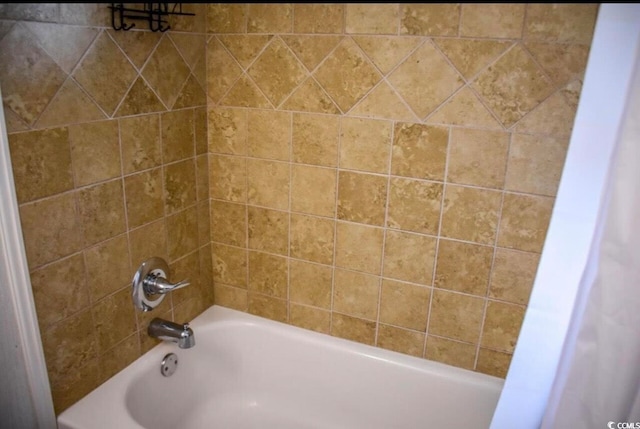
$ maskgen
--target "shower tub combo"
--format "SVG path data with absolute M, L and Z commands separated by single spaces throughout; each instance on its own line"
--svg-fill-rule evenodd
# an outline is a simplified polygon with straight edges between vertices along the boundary
M 202 429 L 207 428 L 242 429 L 256 428 L 301 429 L 362 429 L 466 427 L 488 428 L 503 385 L 502 379 L 325 335 L 218 306 L 212 306 L 189 324 L 195 334 L 195 346 L 187 349 L 178 348 L 177 344 L 166 342 L 158 345 L 57 417 L 60 429 L 141 429 Z

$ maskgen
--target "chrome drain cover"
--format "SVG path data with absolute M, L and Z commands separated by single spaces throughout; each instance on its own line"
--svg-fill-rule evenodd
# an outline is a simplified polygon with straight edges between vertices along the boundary
M 163 376 L 168 377 L 174 374 L 177 369 L 178 361 L 177 355 L 173 353 L 168 353 L 163 359 L 161 365 L 161 372 Z

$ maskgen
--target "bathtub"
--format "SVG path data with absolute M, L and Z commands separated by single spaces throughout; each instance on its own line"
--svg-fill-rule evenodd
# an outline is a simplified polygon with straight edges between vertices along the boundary
M 271 429 L 359 429 L 402 429 L 464 427 L 477 429 L 488 428 L 503 385 L 501 379 L 321 334 L 214 305 L 191 322 L 196 341 L 195 347 L 183 350 L 170 343 L 159 344 L 57 417 L 60 429 L 140 429 L 215 429 Z M 178 356 L 174 375 L 165 378 L 160 371 L 161 361 L 170 352 Z

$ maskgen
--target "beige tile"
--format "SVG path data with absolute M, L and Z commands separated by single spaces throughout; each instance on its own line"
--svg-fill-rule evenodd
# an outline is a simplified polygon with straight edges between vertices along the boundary
M 206 49 L 206 41 L 207 37 L 203 35 L 171 32 L 169 36 L 190 68 L 193 69 L 200 59 L 200 58 L 204 56 Z
M 129 232 L 131 259 L 133 269 L 137 270 L 141 263 L 152 257 L 160 257 L 168 261 L 169 260 L 167 246 L 167 233 L 164 219 L 162 219 Z
M 208 109 L 208 148 L 210 152 L 214 153 L 244 155 L 247 153 L 247 129 L 248 123 L 246 110 L 217 107 L 213 107 Z
M 250 33 L 289 33 L 292 31 L 293 19 L 293 4 L 248 4 L 247 31 Z
M 184 8 L 183 11 L 192 13 L 196 16 L 173 16 L 171 20 L 171 25 L 173 30 L 178 31 L 201 33 L 205 33 L 207 30 L 207 20 L 208 4 L 191 3 L 183 4 Z
M 218 36 L 218 40 L 223 44 L 235 59 L 236 59 L 243 69 L 249 67 L 273 37 L 273 35 L 258 35 L 236 34 L 227 34 Z
M 176 214 L 166 217 L 167 233 L 167 241 L 169 258 L 168 262 L 171 262 L 197 249 L 198 241 L 197 208 L 194 206 Z
M 55 129 L 14 134 L 10 135 L 9 144 L 13 173 L 18 201 L 21 203 L 60 193 L 72 189 L 74 185 L 68 133 L 66 128 Z
M 332 287 L 332 267 L 290 259 L 289 298 L 291 302 L 329 309 L 331 305 Z
M 131 293 L 129 288 L 124 288 L 114 294 L 104 298 L 94 304 L 91 311 L 94 319 L 96 335 L 97 334 L 99 350 L 102 354 L 122 340 L 131 335 L 136 331 L 136 321 L 134 312 L 134 308 L 131 304 Z
M 161 164 L 161 152 L 158 115 L 146 115 L 135 117 L 122 119 L 119 121 L 120 127 L 120 132 L 123 168 L 125 174 L 157 166 Z
M 527 42 L 526 47 L 546 72 L 558 86 L 566 84 L 575 79 L 583 80 L 585 70 L 588 58 L 590 47 L 586 45 L 547 43 Z
M 507 190 L 552 196 L 556 195 L 561 176 L 569 141 L 567 137 L 546 137 L 518 134 L 514 134 L 512 139 L 511 148 L 509 152 L 509 161 L 505 187 Z
M 88 307 L 90 303 L 84 261 L 80 253 L 56 262 L 43 268 L 33 271 L 30 276 L 33 293 L 40 329 L 44 332 L 54 324 Z
M 108 182 L 80 190 L 77 194 L 77 199 L 80 218 L 83 226 L 84 240 L 86 245 L 91 245 L 115 236 L 126 230 L 124 204 L 123 185 L 120 179 Z
M 3 4 L 0 8 L 0 18 L 4 19 L 21 20 L 28 20 L 50 22 L 56 22 L 58 15 L 58 7 L 54 4 L 10 4 Z
M 426 285 L 430 285 L 432 281 L 433 272 L 436 249 L 436 238 L 399 231 L 387 230 L 384 253 L 383 272 L 384 276 Z
M 5 108 L 4 110 L 6 126 L 8 134 L 29 130 L 28 126 L 18 115 L 9 108 Z
M 598 10 L 598 4 L 532 4 L 528 6 L 524 37 L 528 39 L 556 42 L 587 44 L 591 42 Z
M 389 85 L 386 81 L 382 81 L 352 109 L 349 113 L 355 116 L 363 116 L 369 118 L 375 118 L 388 119 L 400 121 L 413 121 L 418 120 L 416 115 Z
M 291 196 L 291 209 L 294 211 L 323 216 L 334 217 L 336 208 L 336 170 L 311 166 L 297 165 L 292 165 Z
M 399 6 L 396 4 L 346 4 L 346 33 L 386 34 L 397 34 L 399 21 Z
M 479 340 L 485 300 L 484 299 L 436 289 L 433 293 L 429 326 L 429 334 L 446 337 L 451 339 L 468 342 L 476 344 Z
M 331 318 L 331 313 L 328 311 L 296 304 L 290 304 L 289 313 L 289 321 L 292 325 L 326 334 L 330 334 Z
M 246 160 L 242 158 L 226 156 L 212 155 L 209 159 L 210 185 L 210 197 L 234 202 L 242 202 L 246 201 Z
M 492 264 L 494 249 L 491 247 L 440 239 L 437 260 L 437 267 L 435 279 L 435 287 L 452 290 L 484 297 L 487 291 Z
M 383 226 L 385 218 L 385 209 L 387 197 L 387 177 L 346 171 L 340 171 L 338 185 L 337 218 L 339 219 L 379 226 Z
M 247 6 L 244 4 L 227 4 L 222 3 L 218 4 L 207 4 L 207 31 L 210 33 L 241 33 L 246 32 L 246 26 Z
M 339 267 L 361 271 L 373 274 L 379 274 L 382 255 L 383 241 L 383 229 L 368 226 L 342 222 L 338 222 L 336 226 L 336 246 L 335 265 Z
M 518 305 L 489 301 L 487 306 L 481 342 L 481 346 L 513 353 L 515 347 L 522 323 L 524 318 L 525 308 Z
M 183 161 L 164 166 L 164 188 L 165 208 L 167 214 L 173 213 L 193 205 L 197 202 L 196 187 L 196 178 L 195 163 L 193 159 L 188 159 Z
M 101 380 L 107 380 L 121 371 L 134 361 L 140 356 L 140 344 L 138 334 L 133 334 L 123 340 L 107 351 L 99 357 L 100 367 L 100 372 Z
M 223 201 L 211 200 L 211 237 L 212 241 L 241 247 L 245 247 L 247 242 L 247 234 L 246 205 L 231 203 Z
M 51 101 L 35 124 L 35 128 L 49 128 L 55 126 L 78 123 L 90 122 L 107 118 L 104 114 L 98 107 L 94 101 L 82 91 L 77 83 L 71 79 L 67 79 L 58 92 Z
M 160 40 L 161 35 L 156 32 L 144 31 L 116 31 L 109 28 L 108 33 L 138 69 L 142 68 L 149 56 Z
M 200 107 L 195 109 L 194 110 L 194 120 L 196 152 L 196 155 L 203 155 L 208 153 L 208 115 L 206 107 Z
M 247 266 L 248 262 L 247 252 L 245 249 L 214 243 L 212 244 L 213 266 L 213 273 L 214 283 L 223 283 L 228 285 L 247 288 Z
M 94 26 L 101 26 L 105 27 L 110 25 L 110 13 L 108 9 L 98 3 L 92 4 L 88 3 L 80 4 L 68 4 L 62 3 L 60 6 L 60 22 L 71 24 Z
M 391 326 L 380 324 L 378 328 L 377 341 L 377 346 L 382 348 L 417 357 L 422 357 L 423 353 L 425 338 L 425 334 L 423 333 L 411 331 Z
M 520 252 L 499 248 L 496 251 L 489 292 L 489 297 L 518 304 L 525 305 L 528 303 L 539 261 L 540 255 L 531 253 Z
M 498 246 L 537 253 L 541 252 L 543 246 L 555 199 L 550 197 L 510 194 L 505 194 L 498 236 Z
M 232 86 L 235 81 L 242 73 L 242 69 L 219 41 L 216 37 L 212 37 L 207 45 L 207 67 L 206 71 L 207 81 L 207 94 L 215 103 L 219 102 L 222 97 Z
M 288 295 L 288 262 L 287 258 L 259 252 L 249 251 L 249 291 L 264 294 L 283 299 L 286 299 Z
M 385 174 L 388 173 L 389 163 L 389 155 L 391 144 L 392 123 L 387 121 L 372 120 L 346 117 L 342 120 L 340 136 L 340 167 L 342 168 L 366 171 Z
M 337 117 L 324 115 L 300 114 L 294 114 L 293 119 L 292 142 L 292 159 L 294 162 L 332 167 L 337 167 L 338 157 L 339 122 Z
M 509 149 L 509 134 L 503 132 L 466 129 L 452 129 L 447 177 L 449 182 L 501 189 L 503 187 L 507 168 L 507 156 Z
M 441 231 L 442 236 L 484 244 L 494 244 L 498 223 L 498 216 L 502 196 L 500 192 L 490 190 L 447 185 L 445 189 L 445 196 L 443 206 L 442 224 Z
M 281 37 L 302 63 L 311 71 L 332 51 L 343 38 L 343 36 L 333 35 L 314 35 L 295 34 L 291 35 L 281 35 Z
M 271 102 L 278 107 L 307 76 L 306 70 L 280 38 L 275 38 L 252 65 L 248 70 L 248 73 Z
M 333 310 L 348 315 L 363 319 L 376 320 L 378 313 L 378 305 L 380 290 L 380 277 L 346 270 L 336 269 L 333 293 Z
M 375 345 L 376 322 L 369 321 L 333 312 L 332 315 L 331 335 L 353 341 L 370 345 Z
M 534 108 L 552 92 L 553 88 L 552 83 L 520 44 L 511 49 L 495 63 L 480 73 L 473 83 L 473 88 L 478 92 L 506 128 L 511 126 Z
M 250 249 L 253 249 L 286 256 L 288 252 L 289 242 L 289 214 L 285 212 L 248 206 L 248 244 Z
M 394 36 L 364 36 L 353 36 L 353 39 L 372 61 L 377 68 L 385 75 L 391 71 L 399 62 L 413 51 L 421 42 L 421 38 Z
M 185 280 L 190 282 L 190 286 L 186 288 L 181 289 L 171 292 L 171 299 L 174 310 L 174 319 L 179 322 L 184 319 L 175 315 L 175 309 L 177 305 L 184 304 L 188 307 L 192 307 L 188 302 L 200 297 L 200 292 L 202 288 L 200 284 L 200 269 L 199 252 L 194 252 L 170 263 L 170 269 L 169 280 L 176 282 Z M 185 308 L 185 313 L 189 313 L 189 309 Z M 189 320 L 191 314 L 187 314 Z
M 340 110 L 313 78 L 309 77 L 302 83 L 279 108 L 286 110 L 307 112 L 314 113 L 339 114 Z
M 196 156 L 196 197 L 197 201 L 201 203 L 209 199 L 209 187 L 208 154 Z
M 164 210 L 162 170 L 159 168 L 151 170 L 125 177 L 124 180 L 127 216 L 129 228 L 134 228 L 158 219 L 164 215 Z
M 403 123 L 396 123 L 392 151 L 391 174 L 424 179 L 437 180 L 444 180 L 449 133 L 446 128 L 419 124 Z
M 3 100 L 6 106 L 17 114 L 26 124 L 31 125 L 44 110 L 66 78 L 66 74 L 38 44 L 37 39 L 22 24 L 17 24 L 0 40 L 0 76 L 2 80 Z
M 315 72 L 313 76 L 338 105 L 343 112 L 347 112 L 371 89 L 379 82 L 382 77 L 376 69 L 351 39 L 344 39 Z
M 91 299 L 94 303 L 106 296 L 126 286 L 131 284 L 132 279 L 134 272 L 130 264 L 129 245 L 126 235 L 121 235 L 113 239 L 104 242 L 99 245 L 84 251 L 84 255 L 86 263 L 86 270 L 89 281 L 88 284 Z
M 166 35 L 161 40 L 153 53 L 147 61 L 141 73 L 141 74 L 157 94 L 167 108 L 172 108 L 179 94 L 180 90 L 189 76 L 190 70 L 178 51 Z
M 465 369 L 474 369 L 476 353 L 476 345 L 454 341 L 438 337 L 428 336 L 427 340 L 425 357 L 428 359 Z
M 101 384 L 100 375 L 100 368 L 98 358 L 94 357 L 87 360 L 77 368 L 69 372 L 54 378 L 50 375 L 51 390 L 54 407 L 54 411 L 58 414 L 77 402 Z
M 439 183 L 429 182 L 399 178 L 391 178 L 390 183 L 387 222 L 387 226 L 399 229 L 437 235 L 439 227 L 440 215 L 442 204 L 443 185 Z
M 476 371 L 486 374 L 505 379 L 511 362 L 512 354 L 481 348 L 479 350 L 478 359 L 476 367 Z
M 162 144 L 163 162 L 168 163 L 181 160 L 195 156 L 194 123 L 193 109 L 168 112 L 160 115 Z
M 286 161 L 290 160 L 291 140 L 291 114 L 287 112 L 282 112 L 251 110 L 248 113 L 248 155 L 254 157 Z
M 214 285 L 215 303 L 217 305 L 243 311 L 248 311 L 248 292 L 244 289 L 240 289 L 223 285 L 217 283 Z
M 255 315 L 279 322 L 286 323 L 288 319 L 287 301 L 263 295 L 249 293 L 248 302 L 248 312 Z
M 278 209 L 285 210 L 289 208 L 290 170 L 290 165 L 286 163 L 254 159 L 248 159 L 247 162 L 247 197 L 248 203 Z
M 572 101 L 569 101 L 565 95 L 563 90 L 557 92 L 539 105 L 519 122 L 516 126 L 515 131 L 532 134 L 543 134 L 566 137 L 570 136 L 572 130 L 576 112 L 578 105 Z
M 426 329 L 430 303 L 431 289 L 421 286 L 396 281 L 387 279 L 383 279 L 382 283 L 380 303 L 380 314 L 379 319 L 381 323 L 424 332 Z
M 112 115 L 125 95 L 129 87 L 137 76 L 137 72 L 106 32 L 102 32 L 97 38 L 93 45 L 89 50 L 80 64 L 73 73 L 73 77 L 92 97 L 108 115 Z
M 438 110 L 428 117 L 427 122 L 434 124 L 460 125 L 461 126 L 497 130 L 502 130 L 503 128 L 496 119 L 482 103 L 474 92 L 467 87 L 465 87 L 458 92 L 441 106 Z
M 242 75 L 231 88 L 227 94 L 220 100 L 219 104 L 224 106 L 245 107 L 257 108 L 261 109 L 274 108 L 273 104 L 264 96 L 262 91 L 256 85 L 247 75 Z
M 142 77 L 138 77 L 120 104 L 120 106 L 113 117 L 119 117 L 164 111 L 166 108 L 154 92 L 145 81 Z
M 454 65 L 461 74 L 468 79 L 472 79 L 476 74 L 493 62 L 513 44 L 511 41 L 482 40 L 461 38 L 444 38 L 435 40 L 436 44 L 440 49 Z M 482 7 L 488 5 L 472 5 Z
M 518 38 L 522 37 L 522 33 L 526 4 L 463 4 L 460 28 L 460 35 L 466 37 Z
M 342 33 L 344 24 L 344 5 L 338 4 L 294 4 L 294 20 L 293 29 L 294 33 Z
M 404 34 L 434 36 L 453 36 L 457 35 L 458 28 L 460 17 L 460 6 L 456 4 L 406 4 L 401 6 L 401 12 L 400 33 Z
M 291 214 L 290 236 L 290 256 L 296 258 L 324 264 L 333 264 L 335 222 L 333 220 L 303 215 Z

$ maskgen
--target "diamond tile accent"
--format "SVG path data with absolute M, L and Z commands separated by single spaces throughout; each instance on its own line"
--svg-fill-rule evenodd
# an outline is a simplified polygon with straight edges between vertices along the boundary
M 30 126 L 35 121 L 58 90 L 66 78 L 66 74 L 38 45 L 36 38 L 22 25 L 17 24 L 5 36 L 0 43 L 0 82 L 2 82 L 3 102 Z
M 142 72 L 143 75 L 151 87 L 168 108 L 172 107 L 184 83 L 189 76 L 190 70 L 171 41 L 165 34 L 158 46 L 147 62 Z
M 338 45 L 344 36 L 336 36 L 330 35 L 324 36 L 302 35 L 286 36 L 281 37 L 310 72 Z
M 142 68 L 151 53 L 161 39 L 161 35 L 155 32 L 143 31 L 115 31 L 109 28 L 108 33 L 125 53 L 138 69 Z
M 137 73 L 135 69 L 110 38 L 106 32 L 102 32 L 97 39 L 73 75 L 76 80 L 97 102 L 108 115 L 112 114 L 126 93 L 129 87 L 136 77 Z
M 204 91 L 193 74 L 188 79 L 181 91 L 174 105 L 174 109 L 179 109 L 189 107 L 202 106 L 206 105 L 206 95 Z
M 380 74 L 362 52 L 351 38 L 346 38 L 315 72 L 314 76 L 324 89 L 336 102 L 342 111 L 346 112 L 354 105 L 370 90 L 377 84 L 382 77 Z
M 206 46 L 206 37 L 201 35 L 188 34 L 184 33 L 168 33 L 183 58 L 192 69 L 198 61 L 204 54 Z
M 269 102 L 260 92 L 260 91 L 247 75 L 243 75 L 234 85 L 220 102 L 221 105 L 247 107 L 266 108 L 270 108 L 272 107 Z
M 218 36 L 218 38 L 245 70 L 248 67 L 273 37 L 272 35 L 226 35 L 222 36 Z
M 467 126 L 491 129 L 501 129 L 503 128 L 476 96 L 470 88 L 466 87 L 457 93 L 428 118 L 427 123 L 445 124 Z
M 436 39 L 435 43 L 449 59 L 465 78 L 470 79 L 477 73 L 492 62 L 512 45 L 512 42 L 504 41 L 482 40 L 458 39 Z
M 395 36 L 391 37 L 385 36 L 353 36 L 355 41 L 378 68 L 385 75 L 390 72 L 393 68 L 422 42 L 421 38 Z
M 279 106 L 282 102 L 307 76 L 307 72 L 300 62 L 294 56 L 281 39 L 276 38 L 265 50 L 249 69 L 248 73 L 273 104 L 275 106 Z
M 299 86 L 289 98 L 285 102 L 282 106 L 283 109 L 288 110 L 312 112 L 336 114 L 341 113 L 336 105 L 312 77 L 309 77 L 303 84 Z
M 515 130 L 519 132 L 538 134 L 558 135 L 567 136 L 571 133 L 576 112 L 577 104 L 570 103 L 562 94 L 561 92 L 557 92 L 539 105 L 520 121 L 517 124 Z
M 586 67 L 589 51 L 589 46 L 539 43 L 527 43 L 526 46 L 536 60 L 548 74 L 558 86 L 564 85 L 575 78 L 583 79 L 584 72 Z
M 114 116 L 117 117 L 162 111 L 166 110 L 165 107 L 148 85 L 142 77 L 138 77 L 123 100 Z
M 14 112 L 7 106 L 5 104 L 4 108 L 5 120 L 7 127 L 7 132 L 10 133 L 22 131 L 29 129 L 28 125 Z
M 417 119 L 415 115 L 398 96 L 386 82 L 382 82 L 373 90 L 359 103 L 349 112 L 357 116 L 363 116 L 367 117 L 391 119 L 403 121 L 416 121 Z
M 231 56 L 219 41 L 215 37 L 209 40 L 207 47 L 207 68 L 206 72 L 207 80 L 207 94 L 214 102 L 218 102 L 223 95 L 230 89 L 233 84 L 242 73 L 242 70 L 235 60 Z
M 463 85 L 463 81 L 459 75 L 448 63 L 431 42 L 427 41 L 412 54 L 389 76 L 388 80 L 420 118 L 424 118 Z
M 70 78 L 63 85 L 36 123 L 36 128 L 44 128 L 59 125 L 87 122 L 96 120 L 105 119 L 105 116 L 95 103 L 83 92 L 74 80 Z
M 517 45 L 496 62 L 480 74 L 473 84 L 474 89 L 482 96 L 489 106 L 497 116 L 504 126 L 509 127 L 533 109 L 551 93 L 553 89 L 552 83 L 546 76 L 521 45 Z

